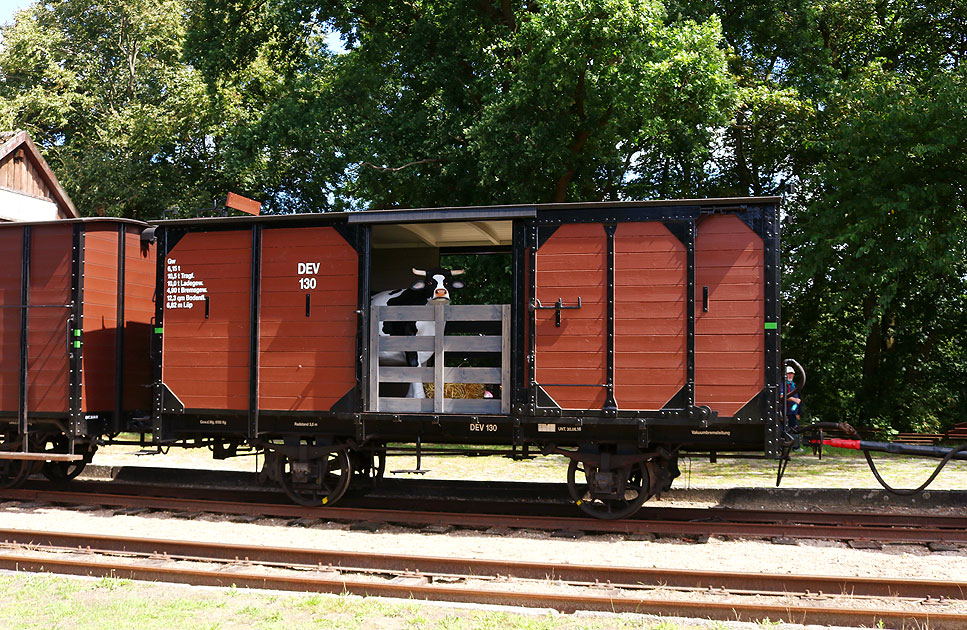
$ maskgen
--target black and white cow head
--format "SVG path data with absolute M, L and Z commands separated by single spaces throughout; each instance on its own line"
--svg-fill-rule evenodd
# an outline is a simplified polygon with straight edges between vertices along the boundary
M 465 270 L 450 270 L 442 268 L 436 268 L 424 270 L 412 268 L 413 274 L 423 279 L 415 281 L 409 289 L 425 296 L 427 303 L 444 302 L 450 302 L 450 290 L 462 289 L 465 285 L 462 281 L 453 277 L 463 274 Z

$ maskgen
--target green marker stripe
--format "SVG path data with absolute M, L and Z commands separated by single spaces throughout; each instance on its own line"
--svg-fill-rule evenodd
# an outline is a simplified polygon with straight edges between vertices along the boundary
M 777 330 L 778 328 L 778 323 L 776 322 L 765 322 L 764 326 L 765 330 Z
M 79 349 L 81 346 L 81 341 L 77 340 L 75 340 L 74 343 L 74 347 L 75 349 Z
M 154 333 L 157 334 L 162 334 L 163 332 L 163 328 L 161 327 L 155 327 L 154 329 Z

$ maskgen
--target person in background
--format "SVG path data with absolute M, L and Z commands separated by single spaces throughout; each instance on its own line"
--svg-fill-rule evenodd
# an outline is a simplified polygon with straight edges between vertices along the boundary
M 800 428 L 801 408 L 801 396 L 794 380 L 795 376 L 795 369 L 791 366 L 786 366 L 785 371 L 784 392 L 786 403 L 787 428 L 796 429 Z M 797 432 L 794 436 L 794 447 L 798 449 L 801 444 L 801 440 L 800 436 Z

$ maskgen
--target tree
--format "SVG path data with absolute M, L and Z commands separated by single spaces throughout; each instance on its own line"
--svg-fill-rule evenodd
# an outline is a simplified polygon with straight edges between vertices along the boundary
M 670 2 L 668 12 L 700 21 L 713 14 L 720 16 L 740 97 L 736 114 L 709 163 L 709 194 L 780 194 L 788 181 L 800 183 L 800 192 L 787 198 L 784 237 L 786 262 L 783 346 L 787 355 L 802 359 L 810 374 L 806 411 L 828 420 L 846 419 L 883 428 L 935 430 L 955 421 L 954 409 L 967 398 L 963 344 L 964 250 L 963 146 L 965 102 L 963 70 L 967 52 L 967 5 L 952 1 L 804 0 L 731 2 Z
M 189 216 L 231 190 L 252 194 L 255 190 L 241 165 L 227 163 L 222 141 L 227 120 L 235 124 L 244 120 L 252 103 L 242 104 L 228 92 L 210 100 L 200 73 L 181 60 L 186 24 L 182 0 L 110 0 L 106 2 L 74 0 L 33 4 L 17 15 L 14 24 L 3 29 L 3 48 L 0 52 L 0 115 L 5 127 L 26 128 L 43 148 L 62 182 L 82 213 L 156 219 L 173 206 Z M 248 76 L 256 75 L 260 69 L 254 65 Z
M 331 134 L 335 154 L 344 158 L 345 171 L 326 173 L 331 181 L 342 180 L 333 192 L 337 207 L 435 206 L 621 198 L 636 185 L 652 194 L 681 194 L 692 191 L 703 178 L 701 164 L 710 151 L 714 130 L 729 118 L 734 90 L 725 66 L 717 19 L 666 21 L 662 4 L 654 0 L 559 0 L 545 3 L 451 4 L 432 1 L 390 2 L 358 0 L 328 7 L 283 1 L 256 3 L 211 1 L 196 4 L 190 50 L 196 65 L 205 68 L 211 85 L 235 82 L 238 66 L 223 65 L 209 42 L 222 37 L 240 60 L 277 59 L 295 75 L 319 71 L 312 58 L 331 62 L 332 82 L 314 99 L 316 128 Z M 347 51 L 328 58 L 319 43 L 325 28 L 341 32 Z M 654 162 L 662 162 L 666 176 L 654 177 Z M 302 36 L 297 46 L 292 43 L 292 32 Z M 262 143 L 274 143 L 270 132 Z
M 839 359 L 851 386 L 850 401 L 858 418 L 879 425 L 936 429 L 959 418 L 951 399 L 964 400 L 965 351 L 957 340 L 963 337 L 967 299 L 967 191 L 963 183 L 967 168 L 967 72 L 939 73 L 923 82 L 875 66 L 829 98 L 824 117 L 828 122 L 819 141 L 822 158 L 805 180 L 809 198 L 796 210 L 796 226 L 789 238 L 797 292 L 802 296 L 793 338 L 805 348 L 839 322 L 852 322 L 853 337 L 840 340 L 854 351 L 853 356 Z

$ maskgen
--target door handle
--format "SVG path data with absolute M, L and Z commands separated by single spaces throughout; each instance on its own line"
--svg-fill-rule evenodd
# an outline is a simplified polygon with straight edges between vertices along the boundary
M 545 306 L 539 301 L 541 300 L 535 298 L 530 305 L 530 311 L 543 310 L 555 310 L 555 327 L 561 327 L 561 310 L 581 309 L 582 305 L 581 297 L 577 297 L 577 305 L 567 306 L 563 305 L 563 298 L 559 298 L 553 306 Z

